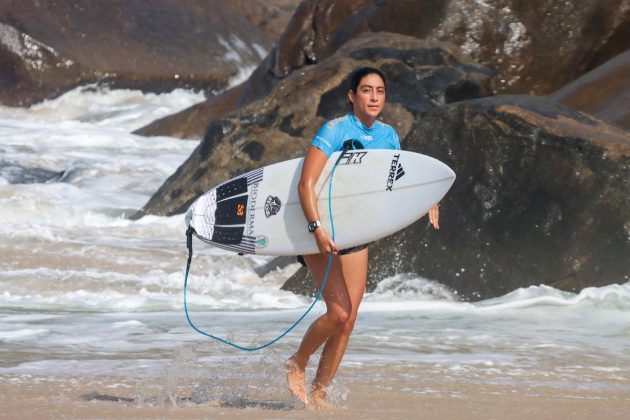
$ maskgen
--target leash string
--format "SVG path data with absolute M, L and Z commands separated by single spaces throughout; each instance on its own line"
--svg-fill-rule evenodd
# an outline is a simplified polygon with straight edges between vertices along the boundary
M 263 349 L 270 346 L 280 340 L 296 327 L 306 316 L 316 304 L 322 293 L 329 275 L 333 258 L 333 253 L 331 252 L 328 258 L 327 266 L 322 283 L 314 300 L 305 312 L 284 332 L 272 340 L 260 346 L 250 347 L 244 346 L 206 332 L 197 327 L 192 321 L 187 306 L 187 286 L 193 251 L 192 250 L 192 237 L 194 232 L 193 228 L 189 226 L 186 232 L 188 253 L 188 257 L 184 282 L 183 294 L 184 296 L 184 308 L 187 321 L 192 328 L 200 334 L 243 351 L 255 351 Z M 332 184 L 334 173 L 339 162 L 348 148 L 344 143 L 344 149 L 335 163 L 331 172 L 328 190 L 328 204 L 331 228 L 331 235 L 333 242 L 335 239 L 335 231 L 332 213 L 332 205 L 331 201 L 332 191 Z

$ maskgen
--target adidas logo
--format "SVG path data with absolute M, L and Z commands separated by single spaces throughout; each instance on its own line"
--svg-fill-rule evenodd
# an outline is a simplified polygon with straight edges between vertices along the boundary
M 403 176 L 404 176 L 405 172 L 402 166 L 399 162 L 400 154 L 394 155 L 390 165 L 386 187 L 386 191 L 392 191 L 393 183 L 398 180 Z
M 396 178 L 395 179 L 396 181 L 400 179 L 401 177 L 405 175 L 405 172 L 401 164 L 399 163 L 398 165 Z

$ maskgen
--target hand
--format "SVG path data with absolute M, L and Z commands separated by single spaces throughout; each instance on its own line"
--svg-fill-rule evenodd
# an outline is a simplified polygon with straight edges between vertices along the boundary
M 429 211 L 428 214 L 429 218 L 429 222 L 436 230 L 439 229 L 439 204 L 435 204 Z
M 315 239 L 318 247 L 321 254 L 328 255 L 332 252 L 335 254 L 337 253 L 337 249 L 331 237 L 326 233 L 322 227 L 318 227 L 313 233 L 315 235 Z

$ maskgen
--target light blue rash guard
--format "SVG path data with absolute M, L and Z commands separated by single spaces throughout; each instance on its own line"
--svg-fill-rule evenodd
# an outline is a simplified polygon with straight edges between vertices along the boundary
M 400 143 L 399 138 L 394 128 L 377 120 L 369 128 L 365 125 L 353 114 L 347 114 L 347 115 L 328 121 L 318 132 L 310 144 L 320 149 L 329 157 L 334 151 L 342 151 L 344 142 L 348 140 L 353 140 L 354 149 L 389 149 L 400 150 Z M 358 141 L 360 145 L 355 144 Z

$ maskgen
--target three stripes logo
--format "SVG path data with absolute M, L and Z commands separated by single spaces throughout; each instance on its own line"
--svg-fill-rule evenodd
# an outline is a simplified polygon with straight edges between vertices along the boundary
M 400 154 L 395 154 L 390 165 L 386 187 L 386 191 L 392 191 L 393 186 L 395 181 L 396 181 L 403 177 L 405 174 L 402 164 L 399 163 Z
M 400 179 L 401 177 L 405 175 L 405 172 L 402 166 L 403 165 L 399 163 L 398 165 L 396 178 L 395 179 L 396 181 Z

